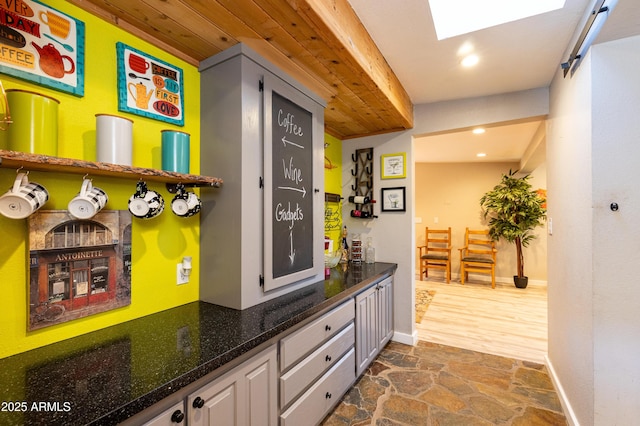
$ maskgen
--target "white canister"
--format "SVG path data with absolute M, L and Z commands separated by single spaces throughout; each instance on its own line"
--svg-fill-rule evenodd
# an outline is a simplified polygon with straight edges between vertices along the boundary
M 106 114 L 96 114 L 96 141 L 97 161 L 122 165 L 132 166 L 132 141 L 133 121 L 127 118 Z

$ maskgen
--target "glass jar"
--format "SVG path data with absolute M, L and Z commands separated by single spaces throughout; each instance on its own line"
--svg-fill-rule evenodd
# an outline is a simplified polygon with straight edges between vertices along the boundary
M 367 264 L 371 264 L 375 263 L 375 249 L 373 246 L 371 237 L 368 237 L 365 252 L 365 261 Z

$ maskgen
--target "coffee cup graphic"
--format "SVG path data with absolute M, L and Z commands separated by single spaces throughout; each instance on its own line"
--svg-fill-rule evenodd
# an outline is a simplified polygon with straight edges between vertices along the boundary
M 47 10 L 48 11 L 40 11 L 39 14 L 40 19 L 44 24 L 49 26 L 50 31 L 52 35 L 65 39 L 68 37 L 70 30 L 70 21 L 67 19 L 51 11 Z
M 145 59 L 140 56 L 130 53 L 129 58 L 129 67 L 134 71 L 141 74 L 145 74 L 147 71 L 150 65 Z

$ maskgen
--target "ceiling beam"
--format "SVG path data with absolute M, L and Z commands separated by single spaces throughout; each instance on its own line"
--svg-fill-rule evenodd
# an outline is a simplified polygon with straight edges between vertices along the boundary
M 413 128 L 413 106 L 407 93 L 351 7 L 347 0 L 68 0 L 73 4 L 195 66 L 201 61 L 241 42 L 246 43 L 327 101 L 325 113 L 325 131 L 338 138 L 345 139 Z

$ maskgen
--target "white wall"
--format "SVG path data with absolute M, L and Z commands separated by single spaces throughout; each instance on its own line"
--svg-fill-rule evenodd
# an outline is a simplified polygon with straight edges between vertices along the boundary
M 640 192 L 637 187 L 640 180 L 640 118 L 640 80 L 637 73 L 640 68 L 640 36 L 595 46 L 592 51 L 593 177 L 593 264 L 594 374 L 595 402 L 594 424 L 637 424 L 640 412 L 640 287 L 637 281 L 640 258 Z M 616 213 L 609 208 L 612 202 L 617 202 L 620 208 Z
M 548 362 L 560 377 L 560 382 L 568 398 L 568 403 L 578 415 L 579 424 L 592 425 L 593 383 L 592 323 L 591 312 L 592 296 L 591 163 L 591 137 L 590 56 L 583 61 L 579 72 L 572 78 L 557 76 L 551 87 L 550 114 L 547 124 L 548 221 L 552 221 L 553 233 L 548 239 Z
M 640 309 L 640 288 L 637 284 L 637 267 L 640 263 L 640 193 L 637 189 L 640 171 L 636 163 L 640 155 L 639 135 L 640 85 L 636 70 L 640 67 L 640 37 L 635 37 L 594 46 L 572 78 L 564 78 L 558 73 L 551 87 L 551 111 L 547 135 L 549 216 L 553 221 L 553 236 L 548 237 L 549 363 L 567 406 L 572 423 L 586 425 L 634 425 L 640 417 L 640 363 L 637 358 L 640 351 L 640 325 L 637 320 Z M 609 207 L 613 201 L 619 204 L 620 210 L 614 213 Z
M 362 233 L 364 238 L 372 235 L 376 251 L 376 260 L 399 263 L 395 279 L 394 298 L 394 340 L 409 343 L 417 339 L 414 321 L 414 273 L 416 269 L 415 260 L 415 207 L 413 202 L 415 195 L 415 178 L 413 154 L 413 136 L 427 134 L 435 132 L 503 122 L 520 119 L 543 116 L 548 113 L 549 100 L 547 87 L 525 91 L 485 97 L 418 105 L 414 109 L 414 128 L 407 131 L 347 140 L 343 141 L 343 195 L 348 196 L 351 191 L 351 155 L 356 149 L 374 147 L 374 193 L 379 197 L 381 185 L 385 187 L 406 186 L 407 201 L 406 212 L 380 213 L 380 205 L 375 205 L 374 212 L 380 217 L 368 222 L 352 219 L 349 215 L 350 208 L 346 202 L 343 214 L 343 222 L 348 228 L 350 233 Z M 407 177 L 403 179 L 380 180 L 380 154 L 407 152 Z

